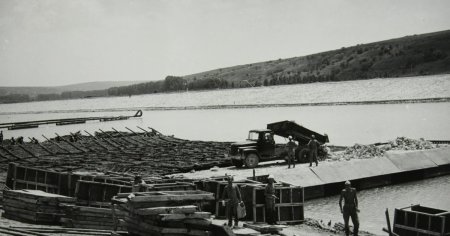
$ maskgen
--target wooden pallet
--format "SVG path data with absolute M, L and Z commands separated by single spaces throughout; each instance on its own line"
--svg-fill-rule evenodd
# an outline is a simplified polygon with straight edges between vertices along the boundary
M 439 236 L 450 235 L 450 212 L 443 210 L 420 206 L 421 205 L 413 205 L 413 206 L 397 209 L 395 209 L 394 216 L 393 228 L 393 232 L 401 236 Z

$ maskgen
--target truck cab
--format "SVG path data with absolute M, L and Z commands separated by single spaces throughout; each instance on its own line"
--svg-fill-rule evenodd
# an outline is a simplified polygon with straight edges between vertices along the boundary
M 240 167 L 244 165 L 250 168 L 256 167 L 260 161 L 265 161 L 277 159 L 276 150 L 277 150 L 274 138 L 274 131 L 267 129 L 261 129 L 259 130 L 250 130 L 246 141 L 231 144 L 230 153 L 229 153 L 232 158 L 232 162 L 236 167 Z

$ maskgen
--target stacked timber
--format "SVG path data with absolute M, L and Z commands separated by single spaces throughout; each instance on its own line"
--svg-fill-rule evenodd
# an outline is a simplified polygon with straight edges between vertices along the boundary
M 123 220 L 128 232 L 133 234 L 142 236 L 149 235 L 189 235 L 202 236 L 213 235 L 211 231 L 213 227 L 210 219 L 211 213 L 202 211 L 202 205 L 206 202 L 214 200 L 214 194 L 202 191 L 163 191 L 159 192 L 134 193 L 130 194 L 119 194 L 114 200 L 115 203 L 119 203 L 118 207 L 129 213 Z
M 74 228 L 90 229 L 103 230 L 115 230 L 115 219 L 124 219 L 125 213 L 121 211 L 115 210 L 113 215 L 113 208 L 102 208 L 81 206 L 69 205 L 64 205 L 64 212 L 65 214 L 61 221 L 65 227 Z M 116 229 L 122 231 L 124 228 L 119 227 Z
M 74 198 L 48 193 L 38 190 L 5 190 L 3 194 L 3 201 L 4 217 L 14 220 L 33 223 L 44 224 L 58 224 L 60 219 L 64 214 L 63 210 L 60 204 L 72 204 L 76 201 Z

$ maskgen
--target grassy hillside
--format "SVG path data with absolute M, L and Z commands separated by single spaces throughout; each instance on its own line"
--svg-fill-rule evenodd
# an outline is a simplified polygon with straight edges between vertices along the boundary
M 300 57 L 289 58 L 218 69 L 182 77 L 190 83 L 201 80 L 224 80 L 230 83 L 230 87 L 245 87 L 250 86 L 283 84 L 349 80 L 390 77 L 450 73 L 450 30 L 426 34 L 409 36 L 367 44 L 362 44 L 351 47 Z

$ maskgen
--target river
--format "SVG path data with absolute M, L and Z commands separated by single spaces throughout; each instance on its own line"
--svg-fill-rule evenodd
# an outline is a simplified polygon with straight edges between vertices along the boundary
M 360 212 L 359 215 L 361 231 L 362 230 L 381 235 L 387 235 L 381 231 L 382 227 L 387 227 L 384 210 L 389 209 L 391 222 L 393 221 L 393 212 L 395 208 L 400 208 L 409 206 L 415 204 L 419 204 L 424 206 L 442 209 L 450 211 L 450 175 L 406 183 L 399 185 L 395 185 L 359 191 L 358 196 Z M 338 202 L 340 196 L 333 196 L 307 201 L 305 204 L 305 217 L 320 219 L 327 223 L 331 220 L 333 224 L 337 222 L 344 222 L 340 213 Z
M 52 137 L 57 133 L 61 135 L 80 130 L 86 130 L 92 132 L 99 129 L 109 130 L 113 127 L 117 129 L 126 131 L 126 127 L 137 131 L 138 127 L 151 127 L 165 134 L 173 135 L 182 138 L 198 140 L 233 141 L 242 140 L 246 138 L 248 130 L 265 128 L 268 123 L 284 120 L 293 120 L 302 125 L 318 132 L 328 134 L 331 144 L 338 145 L 352 145 L 356 143 L 365 144 L 392 140 L 399 136 L 404 136 L 412 138 L 439 139 L 450 139 L 450 103 L 444 102 L 441 103 L 387 104 L 365 105 L 318 106 L 281 107 L 256 108 L 248 109 L 218 109 L 150 111 L 144 111 L 142 118 L 134 118 L 124 121 L 102 122 L 89 122 L 83 125 L 68 125 L 64 126 L 46 125 L 33 129 L 4 131 L 5 138 L 18 136 L 42 138 L 41 134 Z M 0 123 L 19 121 L 77 117 L 101 116 L 114 115 L 133 115 L 133 111 L 122 111 L 120 112 L 76 112 L 40 113 L 0 114 Z M 276 140 L 281 142 L 285 140 Z

